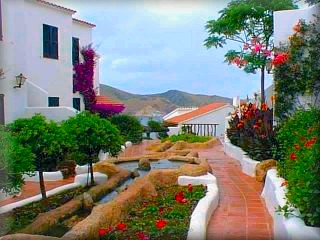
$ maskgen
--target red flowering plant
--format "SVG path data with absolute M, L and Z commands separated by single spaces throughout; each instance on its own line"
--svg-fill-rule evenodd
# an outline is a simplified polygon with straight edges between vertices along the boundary
M 287 43 L 281 43 L 279 47 L 275 51 L 275 57 L 273 61 L 274 65 L 273 67 L 275 88 L 277 99 L 275 106 L 275 114 L 279 121 L 281 121 L 291 116 L 294 112 L 300 108 L 308 109 L 310 106 L 315 107 L 319 105 L 320 91 L 320 86 L 319 82 L 320 74 L 319 68 L 320 64 L 319 52 L 320 46 L 320 29 L 319 31 L 320 18 L 316 17 L 314 22 L 307 24 L 304 20 L 300 20 L 293 28 L 293 34 L 289 38 Z M 301 101 L 301 96 L 308 97 L 304 99 L 308 101 L 306 104 Z
M 320 212 L 317 210 L 320 209 L 320 138 L 320 110 L 311 109 L 306 111 L 297 111 L 293 116 L 282 123 L 279 128 L 276 134 L 277 143 L 278 171 L 281 177 L 285 179 L 287 183 L 287 191 L 286 196 L 288 200 L 288 204 L 282 209 L 284 212 L 291 206 L 298 208 L 302 217 L 307 225 L 320 227 Z
M 243 104 L 241 105 L 239 114 L 233 114 L 229 123 L 229 127 L 227 130 L 227 135 L 231 142 L 233 144 L 240 147 L 253 159 L 259 161 L 272 158 L 273 144 L 274 140 L 273 121 L 273 117 L 272 110 L 264 102 L 259 109 L 255 104 L 250 103 L 248 104 Z
M 129 208 L 130 209 L 127 215 L 122 222 L 110 228 L 101 228 L 98 233 L 101 240 L 120 240 L 124 239 L 141 240 L 157 239 L 161 240 L 166 239 L 178 240 L 186 238 L 191 214 L 198 201 L 205 195 L 206 189 L 204 186 L 194 186 L 190 184 L 187 186 L 169 186 L 156 188 L 158 195 L 155 197 L 147 197 L 139 201 Z

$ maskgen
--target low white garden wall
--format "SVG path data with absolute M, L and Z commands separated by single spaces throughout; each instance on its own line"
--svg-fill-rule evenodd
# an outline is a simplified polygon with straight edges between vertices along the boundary
M 63 175 L 61 171 L 55 171 L 53 172 L 43 172 L 44 181 L 54 181 L 63 180 Z M 25 181 L 39 182 L 39 172 L 37 171 L 35 171 L 34 176 L 31 176 L 31 177 L 25 174 L 24 173 L 23 177 Z
M 279 206 L 281 207 L 286 204 L 286 199 L 285 195 L 286 191 L 286 186 L 281 187 L 281 185 L 284 181 L 284 179 L 277 176 L 277 169 L 270 169 L 267 173 L 264 188 L 261 195 L 265 200 L 266 205 L 268 210 L 270 214 L 273 218 L 274 226 L 274 236 L 275 240 L 320 240 L 320 228 L 306 226 L 303 220 L 298 217 L 300 214 L 298 210 L 294 208 L 293 214 L 297 216 L 290 215 L 287 219 L 280 213 L 274 212 Z
M 231 157 L 239 161 L 242 169 L 242 172 L 252 177 L 255 177 L 255 171 L 256 165 L 260 162 L 249 158 L 246 154 L 246 152 L 241 149 L 241 148 L 234 145 L 233 145 L 227 137 L 225 137 L 224 148 L 225 153 Z
M 198 203 L 191 216 L 189 229 L 188 233 L 187 240 L 193 240 L 206 239 L 207 231 L 207 226 L 212 215 L 215 209 L 217 208 L 219 200 L 219 191 L 217 183 L 216 177 L 209 173 L 206 175 L 196 177 L 184 176 L 180 176 L 178 179 L 178 185 L 186 185 L 190 184 L 195 185 L 200 185 L 202 184 L 207 186 L 207 191 L 206 196 L 201 199 Z

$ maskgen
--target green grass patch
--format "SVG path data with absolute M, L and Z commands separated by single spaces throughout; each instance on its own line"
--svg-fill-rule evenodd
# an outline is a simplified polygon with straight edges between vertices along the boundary
M 212 139 L 212 137 L 206 136 L 199 136 L 192 134 L 181 134 L 177 135 L 173 135 L 162 140 L 162 142 L 167 141 L 175 142 L 180 141 L 184 141 L 190 143 L 203 143 L 208 141 Z

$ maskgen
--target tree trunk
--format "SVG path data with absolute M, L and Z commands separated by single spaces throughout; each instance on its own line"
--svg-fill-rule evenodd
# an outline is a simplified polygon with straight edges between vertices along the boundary
M 93 186 L 94 185 L 94 181 L 93 168 L 92 160 L 90 160 L 89 164 L 90 168 L 89 166 L 90 169 L 91 183 L 90 185 Z
M 46 193 L 44 181 L 43 172 L 42 170 L 37 171 L 39 172 L 39 179 L 40 189 L 42 197 L 42 199 L 46 199 Z
M 261 104 L 265 103 L 265 91 L 264 87 L 265 77 L 265 66 L 262 66 L 261 71 Z

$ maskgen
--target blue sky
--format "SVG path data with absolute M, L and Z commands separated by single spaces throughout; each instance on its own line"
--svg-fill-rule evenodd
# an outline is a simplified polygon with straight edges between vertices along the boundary
M 94 45 L 101 56 L 100 69 L 100 82 L 129 92 L 143 94 L 157 93 L 173 89 L 196 93 L 225 96 L 232 97 L 238 95 L 242 97 L 250 96 L 260 88 L 259 74 L 247 74 L 240 69 L 223 62 L 225 52 L 230 49 L 239 47 L 230 43 L 222 49 L 207 49 L 203 46 L 203 42 L 207 35 L 205 28 L 206 21 L 219 17 L 218 11 L 226 7 L 227 1 L 145 1 L 117 1 L 92 1 L 57 0 L 56 3 L 69 7 L 78 11 L 76 17 L 92 22 L 97 25 L 93 32 Z M 272 82 L 269 75 L 266 86 Z

